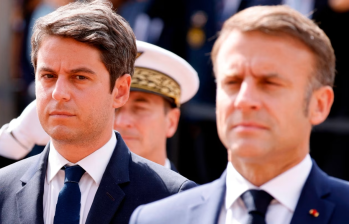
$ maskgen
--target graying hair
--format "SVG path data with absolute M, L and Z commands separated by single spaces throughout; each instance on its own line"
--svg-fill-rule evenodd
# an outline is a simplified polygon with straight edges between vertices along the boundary
M 128 23 L 119 15 L 112 10 L 112 5 L 106 1 L 98 0 L 93 1 L 81 1 L 68 4 L 59 8 L 53 12 L 37 20 L 34 26 L 31 42 L 32 47 L 31 58 L 35 71 L 36 69 L 38 52 L 42 41 L 45 37 L 51 35 L 72 38 L 80 42 L 85 43 L 96 48 L 100 51 L 102 61 L 110 74 L 110 89 L 113 90 L 116 80 L 121 76 L 125 74 L 133 75 L 134 69 L 134 64 L 137 52 L 135 37 L 133 32 Z
M 315 63 L 312 74 L 309 74 L 309 83 L 308 83 L 304 100 L 304 113 L 308 115 L 308 107 L 313 91 L 323 86 L 329 86 L 333 87 L 335 76 L 335 55 L 330 41 L 324 32 L 312 21 L 298 12 L 287 6 L 256 6 L 244 10 L 234 15 L 225 22 L 218 38 L 213 47 L 211 58 L 214 65 L 219 50 L 223 42 L 232 30 L 238 30 L 242 32 L 259 31 L 271 35 L 284 34 L 292 37 L 302 42 L 314 53 L 315 59 Z
M 283 34 L 288 35 L 304 43 L 314 54 L 316 62 L 313 75 L 312 73 L 310 78 L 312 90 L 316 89 L 324 85 L 333 86 L 335 75 L 335 57 L 333 48 L 329 39 L 323 31 L 312 21 L 296 11 L 286 6 L 255 6 L 242 11 L 229 18 L 224 24 L 220 35 L 214 45 L 211 56 L 214 65 L 217 54 L 223 42 L 231 31 L 235 29 L 243 32 L 254 31 L 259 31 L 270 35 L 277 34 Z

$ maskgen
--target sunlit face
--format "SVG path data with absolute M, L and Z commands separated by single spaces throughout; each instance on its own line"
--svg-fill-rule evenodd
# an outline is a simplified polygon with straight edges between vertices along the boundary
M 279 157 L 283 154 L 291 152 L 303 147 L 308 143 L 311 127 L 311 123 L 308 116 L 305 112 L 305 103 L 307 86 L 315 64 L 312 52 L 302 43 L 286 35 L 269 35 L 256 31 L 244 33 L 236 30 L 231 32 L 222 44 L 218 53 L 215 66 L 217 82 L 216 108 L 218 133 L 221 140 L 233 157 L 260 161 Z
M 175 129 L 170 123 L 170 118 L 175 109 L 171 109 L 165 114 L 165 101 L 163 97 L 150 93 L 135 91 L 131 91 L 129 99 L 124 106 L 116 110 L 115 114 L 114 129 L 120 132 L 121 135 L 132 152 L 151 160 L 158 153 L 166 150 L 166 139 L 174 134 L 176 129 L 178 120 L 175 121 Z
M 86 44 L 82 43 L 70 38 L 65 38 L 54 36 L 48 36 L 43 41 L 38 52 L 36 75 L 36 86 L 37 108 L 41 124 L 47 133 L 55 140 L 69 142 L 83 141 L 89 139 L 93 139 L 105 132 L 109 132 L 109 137 L 112 128 L 114 112 L 113 103 L 113 94 L 110 93 L 110 88 L 109 73 L 100 59 L 100 54 L 98 50 Z

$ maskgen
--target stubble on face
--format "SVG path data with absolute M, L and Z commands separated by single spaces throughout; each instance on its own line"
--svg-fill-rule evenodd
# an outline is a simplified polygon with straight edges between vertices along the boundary
M 100 55 L 98 50 L 85 44 L 78 42 L 72 39 L 50 36 L 44 39 L 39 50 L 38 55 L 36 77 L 36 88 L 38 112 L 40 121 L 45 131 L 51 136 L 52 140 L 58 144 L 65 145 L 91 146 L 96 144 L 104 133 L 109 132 L 109 139 L 112 130 L 113 112 L 112 101 L 113 103 L 112 95 L 109 90 L 109 74 L 100 59 Z
M 222 45 L 216 60 L 217 94 L 216 100 L 217 104 L 217 126 L 220 139 L 229 151 L 230 156 L 234 159 L 238 158 L 263 163 L 276 160 L 293 153 L 298 156 L 297 150 L 304 154 L 308 153 L 308 144 L 311 127 L 307 116 L 304 112 L 304 100 L 307 96 L 306 91 L 313 63 L 314 57 L 308 48 L 290 37 L 282 37 L 272 36 L 256 31 L 244 33 L 236 30 L 232 32 Z

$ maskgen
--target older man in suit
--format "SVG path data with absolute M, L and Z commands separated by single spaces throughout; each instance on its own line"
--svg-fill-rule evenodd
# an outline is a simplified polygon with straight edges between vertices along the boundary
M 247 9 L 235 15 L 225 22 L 221 33 L 213 48 L 212 57 L 217 83 L 216 106 L 218 134 L 228 152 L 228 166 L 220 179 L 177 196 L 139 207 L 132 216 L 130 224 L 215 223 L 224 224 L 239 223 L 268 224 L 291 223 L 346 223 L 349 218 L 349 186 L 347 182 L 327 176 L 309 156 L 309 140 L 312 127 L 324 121 L 328 115 L 334 98 L 332 87 L 335 70 L 335 57 L 330 41 L 321 29 L 313 22 L 299 13 L 285 6 L 260 6 Z
M 132 211 L 139 205 L 157 200 L 195 186 L 195 183 L 164 167 L 131 153 L 118 133 L 113 131 L 113 126 L 115 109 L 124 105 L 128 98 L 137 50 L 133 32 L 123 18 L 112 11 L 111 6 L 102 1 L 76 2 L 60 8 L 48 15 L 39 19 L 36 23 L 32 40 L 32 60 L 35 70 L 37 107 L 40 123 L 52 139 L 41 154 L 11 165 L 0 170 L 0 223 L 20 223 L 128 223 Z

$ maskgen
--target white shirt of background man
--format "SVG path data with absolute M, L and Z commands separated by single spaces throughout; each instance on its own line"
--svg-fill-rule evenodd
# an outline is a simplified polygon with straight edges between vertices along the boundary
M 86 223 L 86 220 L 96 193 L 101 181 L 103 175 L 117 143 L 117 141 L 114 131 L 109 141 L 102 147 L 75 164 L 72 164 L 57 152 L 52 143 L 50 143 L 50 149 L 48 161 L 48 166 L 44 186 L 43 206 L 44 210 L 44 223 L 51 224 L 53 223 L 59 193 L 64 185 L 65 171 L 60 169 L 66 165 L 70 166 L 77 165 L 81 166 L 86 171 L 83 175 L 79 183 L 81 194 L 80 224 Z

